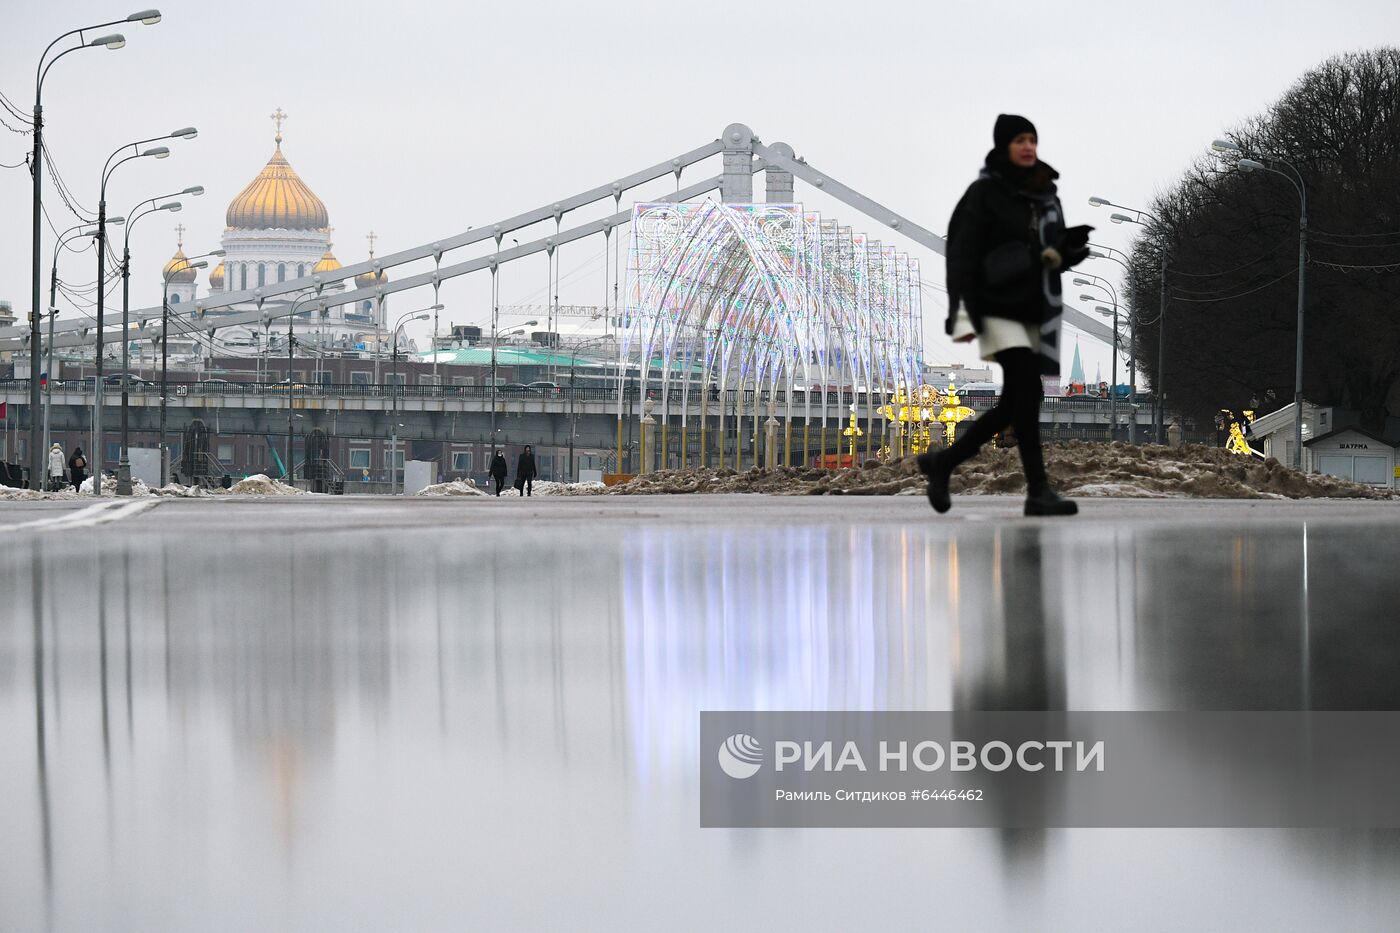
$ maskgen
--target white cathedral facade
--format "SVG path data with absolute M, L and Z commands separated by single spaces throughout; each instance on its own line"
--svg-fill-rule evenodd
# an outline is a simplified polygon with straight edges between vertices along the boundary
M 240 291 L 341 269 L 333 253 L 327 208 L 289 164 L 281 150 L 283 113 L 280 109 L 272 116 L 277 124 L 274 153 L 258 175 L 229 203 L 221 245 L 226 254 L 208 276 L 208 292 Z M 263 301 L 264 324 L 218 326 L 218 317 L 259 309 L 254 301 L 207 311 L 199 332 L 182 341 L 172 328 L 170 352 L 205 359 L 212 356 L 248 356 L 271 352 L 285 353 L 286 316 L 279 313 L 299 298 L 315 293 L 311 288 Z M 391 337 L 384 332 L 388 299 L 329 306 L 322 312 L 298 312 L 292 323 L 298 353 L 379 353 Z M 162 286 L 167 289 L 172 313 L 193 309 L 198 287 L 197 270 L 190 267 L 181 245 L 162 270 Z M 387 281 L 387 276 L 381 272 L 356 275 L 355 288 L 365 288 Z M 344 280 L 324 284 L 320 296 L 333 299 L 347 288 Z M 369 256 L 373 258 L 373 234 Z

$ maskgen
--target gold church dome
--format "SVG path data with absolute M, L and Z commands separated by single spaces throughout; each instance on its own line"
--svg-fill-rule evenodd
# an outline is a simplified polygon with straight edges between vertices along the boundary
M 387 274 L 381 270 L 377 272 L 371 271 L 362 273 L 356 276 L 354 280 L 356 287 L 361 289 L 386 284 L 389 280 Z
M 319 261 L 312 270 L 313 274 L 320 274 L 333 272 L 342 268 L 341 264 L 336 258 L 331 251 L 330 244 L 328 244 L 327 249 Z
M 162 272 L 163 278 L 172 284 L 185 284 L 192 283 L 196 280 L 197 272 L 190 264 L 181 247 L 177 249 L 176 253 L 164 266 Z
M 209 275 L 209 287 L 214 290 L 219 290 L 223 288 L 225 277 L 225 265 L 222 259 Z
M 328 225 L 328 215 L 324 204 L 300 178 L 287 161 L 279 147 L 282 140 L 279 120 L 274 153 L 258 176 L 230 203 L 226 215 L 227 226 L 232 228 L 308 230 L 325 229 Z

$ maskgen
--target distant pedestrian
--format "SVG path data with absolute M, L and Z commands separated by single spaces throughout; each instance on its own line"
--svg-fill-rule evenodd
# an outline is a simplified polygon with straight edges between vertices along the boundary
M 76 491 L 81 492 L 81 486 L 86 478 L 88 463 L 80 446 L 74 448 L 73 454 L 68 461 L 70 479 Z
M 495 495 L 499 497 L 508 474 L 508 467 L 506 459 L 500 451 L 496 450 L 493 454 L 493 458 L 489 467 L 489 474 L 495 484 Z
M 1038 136 L 1034 125 L 1022 116 L 1001 114 L 994 125 L 994 145 L 977 180 L 966 190 L 950 221 L 947 240 L 948 333 L 957 343 L 977 339 L 981 357 L 1002 366 L 1004 387 L 996 406 L 975 420 L 947 450 L 920 454 L 917 467 L 928 477 L 928 499 L 938 513 L 950 509 L 949 482 L 951 473 L 996 434 L 1013 426 L 1027 486 L 1026 515 L 1074 515 L 1078 505 L 1057 495 L 1048 483 L 1039 434 L 1043 375 L 1058 375 L 1058 342 L 1062 304 L 1060 274 L 1087 258 L 1089 226 L 1066 228 L 1055 183 L 1058 173 L 1037 157 Z
M 64 485 L 63 479 L 65 470 L 66 460 L 60 444 L 54 441 L 49 451 L 48 464 L 49 483 L 47 488 L 52 492 Z
M 532 496 L 533 482 L 537 472 L 535 460 L 531 447 L 527 444 L 517 460 L 515 488 L 524 496 Z

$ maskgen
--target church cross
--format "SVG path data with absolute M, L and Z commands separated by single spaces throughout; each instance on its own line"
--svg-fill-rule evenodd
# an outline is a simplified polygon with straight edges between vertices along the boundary
M 374 255 L 374 247 L 377 236 L 372 229 L 368 234 L 366 238 L 369 244 L 369 255 L 372 259 Z
M 275 140 L 279 145 L 282 140 L 282 124 L 288 117 L 279 106 L 270 117 L 274 121 L 276 128 L 276 133 Z
M 187 228 L 182 224 L 177 224 L 175 228 L 174 228 L 177 233 L 177 246 L 182 249 L 183 243 L 183 234 Z

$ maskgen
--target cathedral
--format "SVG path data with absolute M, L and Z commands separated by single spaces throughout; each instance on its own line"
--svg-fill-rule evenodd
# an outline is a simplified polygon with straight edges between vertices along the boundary
M 282 152 L 282 124 L 287 115 L 279 108 L 272 116 L 276 126 L 274 152 L 260 172 L 228 205 L 221 245 L 226 255 L 208 275 L 209 293 L 241 291 L 319 274 L 336 272 L 342 266 L 333 254 L 328 210 L 292 167 Z M 207 311 L 200 333 L 183 342 L 172 332 L 171 352 L 188 351 L 194 358 L 285 352 L 286 316 L 279 313 L 299 298 L 316 294 L 310 287 L 265 300 L 261 309 L 272 314 L 263 325 L 231 325 L 208 335 L 208 327 L 218 327 L 218 318 L 259 308 L 251 301 Z M 297 347 L 334 353 L 374 352 L 390 338 L 384 331 L 388 300 L 364 300 L 354 305 L 333 305 L 318 313 L 298 312 L 293 323 Z M 167 288 L 172 312 L 194 307 L 198 287 L 196 270 L 189 267 L 182 241 L 162 271 L 162 286 Z M 355 288 L 366 288 L 388 281 L 383 271 L 355 276 Z M 325 283 L 320 295 L 333 299 L 347 289 L 345 280 Z M 374 235 L 369 236 L 372 260 Z

